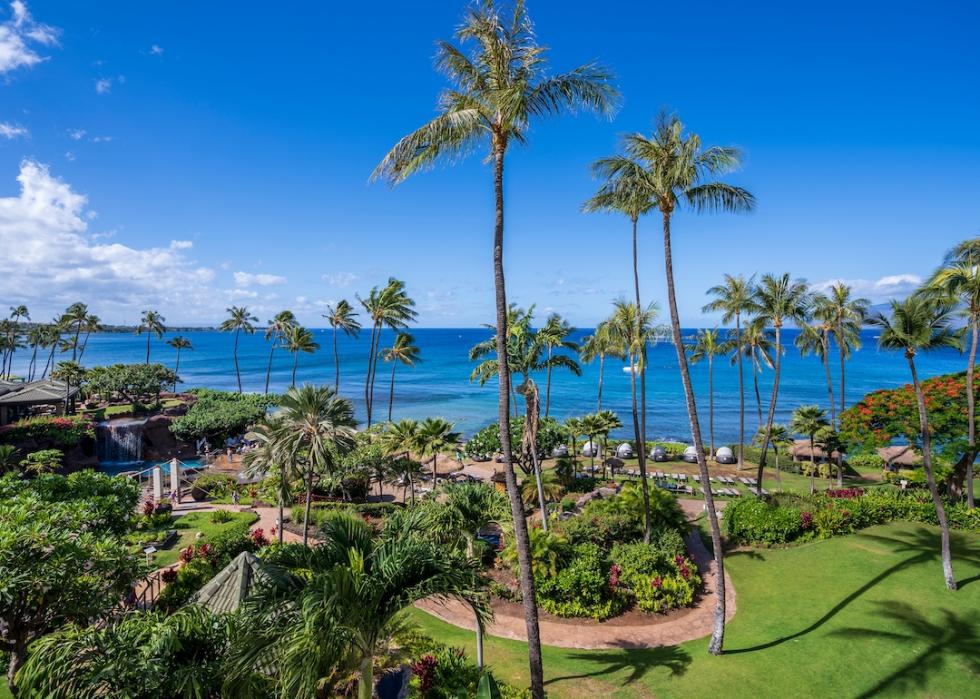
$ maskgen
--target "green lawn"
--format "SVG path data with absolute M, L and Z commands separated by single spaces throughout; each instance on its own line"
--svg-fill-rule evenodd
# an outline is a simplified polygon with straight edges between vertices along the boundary
M 172 565 L 177 561 L 180 550 L 191 544 L 199 545 L 206 542 L 213 536 L 242 523 L 251 524 L 258 520 L 258 516 L 252 512 L 230 513 L 232 517 L 231 521 L 220 523 L 210 522 L 211 512 L 192 512 L 175 518 L 173 523 L 164 529 L 177 529 L 179 537 L 176 543 L 167 549 L 161 550 L 154 554 L 153 563 L 155 567 L 162 567 Z M 200 538 L 196 538 L 198 531 L 204 535 Z
M 737 614 L 728 626 L 723 657 L 711 657 L 706 653 L 707 639 L 654 650 L 581 651 L 546 647 L 543 651 L 549 697 L 688 697 L 710 695 L 730 697 L 831 697 L 900 696 L 963 697 L 975 694 L 980 670 L 980 536 L 954 532 L 954 568 L 961 590 L 946 592 L 938 559 L 938 529 L 922 525 L 896 523 L 870 528 L 858 534 L 785 549 L 735 552 L 726 560 L 737 591 Z M 526 645 L 491 637 L 486 644 L 486 658 L 500 678 L 526 686 Z M 441 641 L 466 647 L 471 659 L 475 652 L 472 633 L 452 627 L 421 612 L 413 611 L 422 628 Z

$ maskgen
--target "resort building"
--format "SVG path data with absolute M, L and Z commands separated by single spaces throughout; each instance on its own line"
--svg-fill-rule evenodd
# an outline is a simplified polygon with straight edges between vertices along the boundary
M 0 380 L 0 425 L 6 425 L 22 418 L 40 414 L 57 415 L 64 413 L 66 399 L 71 406 L 74 402 L 79 389 L 75 386 L 68 388 L 64 382 L 55 380 L 44 380 L 31 382 Z

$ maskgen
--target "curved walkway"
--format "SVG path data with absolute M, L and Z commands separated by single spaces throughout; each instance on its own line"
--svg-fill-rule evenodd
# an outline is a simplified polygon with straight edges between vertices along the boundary
M 695 607 L 674 614 L 662 619 L 656 616 L 645 617 L 642 623 L 617 623 L 616 619 L 604 622 L 540 619 L 539 626 L 542 644 L 566 648 L 597 649 L 646 648 L 674 645 L 710 635 L 713 629 L 716 587 L 718 578 L 712 556 L 704 546 L 697 531 L 692 530 L 685 538 L 689 553 L 698 567 L 704 583 L 704 590 Z M 525 622 L 522 609 L 517 603 L 495 606 L 495 620 L 485 629 L 490 635 L 521 641 L 527 641 Z M 417 603 L 417 607 L 450 624 L 475 631 L 475 623 L 472 612 L 467 606 L 455 600 L 437 601 L 430 599 Z M 727 573 L 725 579 L 726 601 L 726 620 L 730 620 L 736 612 L 735 590 Z M 701 514 L 702 501 L 681 501 L 685 513 L 693 519 Z

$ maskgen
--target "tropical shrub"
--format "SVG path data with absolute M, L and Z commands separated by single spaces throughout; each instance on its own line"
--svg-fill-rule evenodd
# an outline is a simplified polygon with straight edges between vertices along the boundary
M 190 392 L 196 395 L 197 401 L 191 405 L 186 414 L 176 418 L 170 426 L 171 431 L 177 439 L 188 442 L 204 437 L 214 440 L 239 435 L 249 426 L 264 416 L 268 408 L 278 402 L 278 396 L 255 394 L 243 394 L 206 389 L 195 389 Z
M 76 447 L 84 438 L 95 439 L 95 427 L 93 422 L 83 416 L 37 416 L 22 419 L 12 424 L 0 427 L 0 442 L 11 443 L 18 443 L 29 441 L 66 449 Z
M 640 610 L 649 613 L 661 613 L 677 608 L 691 605 L 702 582 L 696 566 L 686 557 L 683 542 L 676 530 L 663 530 L 650 545 L 640 543 L 620 544 L 613 548 L 612 559 L 617 575 L 617 581 L 625 594 L 632 598 Z
M 858 453 L 847 456 L 846 463 L 855 470 L 882 470 L 885 466 L 884 460 L 876 453 Z
M 737 543 L 753 543 L 770 545 L 784 543 L 796 539 L 803 531 L 800 512 L 794 509 L 782 507 L 754 498 L 746 498 L 730 502 L 726 508 L 724 519 L 729 539 Z
M 237 483 L 235 477 L 228 475 L 213 473 L 206 473 L 199 476 L 192 482 L 191 491 L 192 497 L 196 500 L 202 500 L 211 498 L 215 499 L 224 497 L 230 495 Z
M 378 519 L 383 519 L 393 512 L 403 510 L 405 506 L 401 503 L 389 502 L 362 503 L 325 502 L 316 502 L 311 504 L 310 517 L 310 526 L 319 527 L 336 512 L 348 512 L 357 514 L 363 517 L 368 517 Z M 302 523 L 305 513 L 305 503 L 294 506 L 291 511 L 291 521 L 295 523 Z
M 61 450 L 57 449 L 45 449 L 29 453 L 21 463 L 21 467 L 26 471 L 36 474 L 52 472 L 58 469 L 62 464 L 63 454 Z
M 591 492 L 597 488 L 599 483 L 598 479 L 592 476 L 586 475 L 579 475 L 579 477 L 571 478 L 566 485 L 567 492 L 572 493 L 586 493 Z
M 539 603 L 545 611 L 561 617 L 586 617 L 603 620 L 621 613 L 627 604 L 624 597 L 609 584 L 610 567 L 596 544 L 587 543 L 576 546 L 571 553 L 569 562 L 553 575 L 541 574 L 536 576 L 536 587 Z
M 494 422 L 481 429 L 468 439 L 463 449 L 464 454 L 470 458 L 488 457 L 501 451 L 499 424 Z M 566 442 L 568 438 L 567 431 L 555 418 L 547 417 L 542 417 L 539 421 L 537 440 L 538 452 L 543 455 L 550 455 L 553 449 Z M 510 424 L 511 438 L 511 447 L 516 453 L 519 449 L 524 426 L 525 416 L 520 416 L 511 420 Z
M 106 531 L 121 535 L 131 529 L 135 516 L 135 509 L 139 499 L 139 485 L 134 479 L 110 476 L 91 470 L 83 470 L 67 476 L 52 474 L 43 474 L 29 480 L 25 480 L 12 473 L 0 478 L 0 504 L 12 499 L 38 509 L 57 510 L 66 528 L 74 530 Z
M 536 577 L 554 576 L 569 558 L 572 550 L 568 540 L 561 531 L 556 528 L 545 531 L 539 527 L 531 527 L 528 531 L 529 545 L 532 561 L 532 568 Z M 518 565 L 515 537 L 509 536 L 509 542 L 501 553 L 501 559 L 512 569 L 516 570 Z

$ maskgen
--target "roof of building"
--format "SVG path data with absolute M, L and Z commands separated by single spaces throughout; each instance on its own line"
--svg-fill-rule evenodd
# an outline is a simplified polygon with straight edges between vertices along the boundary
M 896 445 L 876 449 L 877 453 L 886 463 L 891 464 L 911 466 L 917 465 L 919 461 L 919 455 L 911 445 Z
M 234 612 L 249 595 L 256 582 L 269 578 L 261 561 L 251 552 L 242 552 L 188 600 L 188 604 L 196 604 L 215 613 Z
M 28 382 L 0 382 L 0 405 L 51 403 L 58 403 L 65 400 L 66 392 L 66 385 L 63 381 L 51 380 Z M 72 386 L 68 392 L 69 397 L 75 396 L 79 390 L 77 386 Z
M 791 454 L 794 459 L 809 459 L 811 455 L 811 450 L 809 440 L 805 439 L 795 440 L 790 450 Z M 823 444 L 815 443 L 813 450 L 813 457 L 816 459 L 823 459 L 827 458 Z M 837 460 L 841 454 L 836 450 L 831 453 L 830 458 Z

